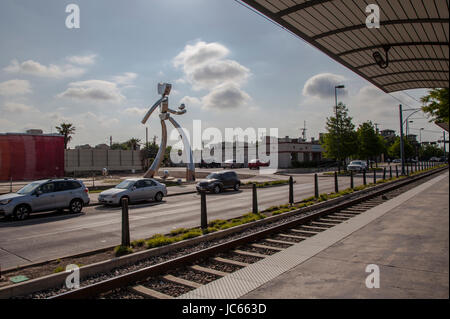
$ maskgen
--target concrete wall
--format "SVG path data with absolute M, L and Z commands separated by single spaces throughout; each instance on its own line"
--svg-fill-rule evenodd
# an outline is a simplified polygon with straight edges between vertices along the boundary
M 134 169 L 138 171 L 143 169 L 140 155 L 140 151 L 124 150 L 113 150 L 91 149 L 70 149 L 65 151 L 65 172 L 97 171 L 101 171 L 104 167 L 111 171 L 125 171 Z

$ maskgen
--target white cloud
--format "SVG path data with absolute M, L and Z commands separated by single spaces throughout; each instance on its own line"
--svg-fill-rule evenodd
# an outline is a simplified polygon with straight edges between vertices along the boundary
M 345 78 L 342 76 L 330 73 L 322 73 L 313 76 L 306 81 L 303 90 L 303 95 L 306 96 L 316 97 L 324 99 L 334 97 L 335 91 L 335 86 L 343 84 Z M 347 95 L 347 89 L 340 89 L 339 93 L 341 97 Z
M 185 72 L 189 72 L 189 69 L 194 68 L 199 65 L 203 64 L 208 63 L 213 60 L 217 60 L 223 58 L 229 54 L 229 50 L 224 46 L 216 42 L 212 43 L 206 43 L 202 41 L 198 41 L 195 45 L 186 45 L 183 51 L 176 56 L 173 61 L 175 67 L 182 66 Z
M 5 104 L 1 107 L 2 111 L 10 113 L 25 113 L 37 110 L 32 106 L 21 103 L 11 102 L 5 102 Z
M 186 45 L 182 52 L 173 59 L 173 63 L 175 67 L 182 67 L 184 74 L 184 78 L 176 81 L 178 83 L 187 83 L 191 84 L 194 90 L 207 90 L 210 92 L 200 99 L 187 96 L 181 100 L 188 105 L 202 105 L 203 108 L 216 109 L 222 109 L 235 108 L 247 105 L 251 98 L 247 93 L 242 90 L 241 86 L 246 83 L 251 74 L 250 70 L 246 67 L 233 60 L 224 59 L 230 52 L 226 47 L 219 43 L 207 43 L 199 40 L 195 45 Z
M 121 75 L 114 76 L 112 79 L 113 81 L 114 82 L 119 85 L 131 86 L 131 85 L 137 77 L 138 76 L 136 73 L 130 72 L 126 72 Z
M 84 65 L 91 65 L 95 63 L 95 60 L 97 56 L 97 54 L 89 54 L 91 55 L 77 56 L 71 56 L 67 57 L 67 61 L 68 61 L 73 64 Z
M 243 106 L 247 106 L 251 98 L 248 94 L 235 85 L 229 83 L 217 87 L 213 89 L 210 93 L 202 98 L 203 108 L 212 109 L 219 109 L 221 110 L 233 108 L 238 108 Z
M 76 99 L 118 103 L 124 101 L 126 98 L 122 95 L 120 91 L 117 87 L 116 83 L 100 80 L 89 80 L 83 81 L 69 83 L 69 88 L 65 91 L 56 96 L 61 97 Z
M 63 65 L 59 65 L 51 64 L 48 66 L 43 65 L 38 62 L 32 60 L 28 60 L 20 63 L 14 58 L 9 66 L 5 67 L 4 70 L 9 73 L 24 74 L 28 74 L 43 77 L 56 78 L 77 77 L 82 75 L 87 71 L 82 68 L 76 67 L 70 64 Z
M 143 116 L 147 111 L 147 109 L 134 107 L 130 107 L 123 110 L 122 113 L 130 115 L 136 115 Z
M 5 96 L 21 95 L 29 93 L 31 93 L 31 87 L 30 82 L 26 80 L 21 80 L 16 79 L 12 80 L 6 81 L 0 83 L 0 95 Z

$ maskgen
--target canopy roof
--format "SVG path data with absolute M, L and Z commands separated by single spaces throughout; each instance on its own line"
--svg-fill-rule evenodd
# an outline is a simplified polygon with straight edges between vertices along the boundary
M 418 88 L 449 88 L 449 0 L 443 0 L 251 0 L 240 0 L 295 34 L 386 92 L 390 92 Z M 380 11 L 380 28 L 367 28 L 366 19 L 369 14 L 365 11 L 368 4 L 378 4 Z M 390 45 L 388 68 L 382 69 L 374 60 L 373 53 L 378 50 L 385 59 L 384 45 Z

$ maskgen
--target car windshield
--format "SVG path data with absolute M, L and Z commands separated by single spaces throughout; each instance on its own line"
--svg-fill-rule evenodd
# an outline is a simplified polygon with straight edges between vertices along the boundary
M 362 165 L 362 162 L 358 161 L 353 161 L 349 164 L 352 165 Z
M 124 180 L 124 181 L 115 186 L 115 188 L 122 189 L 127 189 L 135 183 L 135 181 L 131 180 Z
M 205 178 L 208 179 L 220 179 L 220 175 L 216 173 L 212 173 L 210 174 Z
M 19 194 L 29 194 L 33 192 L 40 184 L 41 186 L 41 182 L 34 182 L 25 186 L 18 191 L 16 192 Z

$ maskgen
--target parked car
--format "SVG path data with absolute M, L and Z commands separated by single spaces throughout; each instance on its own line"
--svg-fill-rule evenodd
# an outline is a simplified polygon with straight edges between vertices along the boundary
M 147 200 L 153 200 L 159 203 L 167 193 L 166 185 L 150 178 L 133 178 L 131 179 L 126 179 L 113 188 L 104 191 L 99 194 L 98 201 L 103 204 L 116 205 L 120 205 L 123 198 L 128 198 L 129 203 Z
M 265 162 L 267 163 L 262 162 L 258 159 L 252 159 L 248 164 L 248 168 L 251 169 L 259 169 L 259 167 L 265 167 L 269 166 L 270 162 Z
M 440 160 L 440 158 L 436 157 L 432 157 L 431 156 L 430 161 L 435 162 L 441 161 Z
M 227 171 L 225 172 L 217 172 L 209 174 L 206 179 L 197 183 L 196 188 L 198 192 L 205 191 L 209 191 L 217 194 L 223 191 L 224 189 L 231 188 L 237 191 L 240 189 L 240 185 L 241 183 L 235 171 Z
M 206 161 L 202 159 L 199 165 L 200 168 L 220 168 L 221 166 L 221 164 L 214 161 L 215 160 L 210 161 Z
M 236 160 L 230 159 L 228 160 L 226 160 L 223 164 L 222 162 L 222 166 L 225 170 L 225 168 L 243 168 L 244 166 L 244 164 L 242 163 L 237 163 Z
M 361 172 L 366 171 L 368 167 L 367 166 L 366 162 L 359 160 L 353 160 L 355 161 L 351 161 L 347 167 L 347 170 L 352 171 L 356 171 Z
M 391 162 L 394 163 L 401 163 L 402 162 L 401 159 L 395 159 Z
M 49 179 L 47 180 L 35 181 L 23 187 L 15 193 L 11 193 L 0 196 L 0 215 L 7 217 L 13 217 L 18 220 L 23 220 L 29 217 L 30 213 L 45 211 L 49 211 L 68 208 L 73 213 L 80 213 L 84 205 L 89 204 L 89 191 L 82 181 L 74 179 Z

